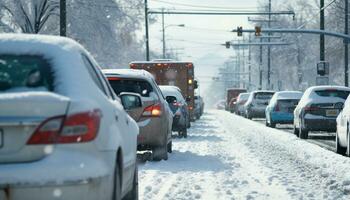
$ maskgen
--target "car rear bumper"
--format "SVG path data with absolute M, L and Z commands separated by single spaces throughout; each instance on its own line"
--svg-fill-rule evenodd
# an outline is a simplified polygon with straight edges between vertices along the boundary
M 249 116 L 253 118 L 265 118 L 265 109 L 250 108 L 248 112 L 249 112 Z
M 149 118 L 145 119 L 142 119 L 141 122 L 138 122 L 139 126 L 139 130 L 140 130 L 137 141 L 138 146 L 138 150 L 152 150 L 153 147 L 156 147 L 164 145 L 167 136 L 167 132 L 166 127 L 167 129 L 167 124 L 163 124 L 162 122 L 162 118 Z M 139 124 L 143 123 L 143 126 Z
M 176 115 L 175 115 L 173 119 L 172 130 L 173 131 L 181 131 L 187 127 L 186 121 L 184 116 Z
M 30 163 L 8 164 L 0 164 L 0 199 L 9 200 L 38 200 L 61 199 L 69 200 L 80 199 L 110 199 L 112 193 L 108 189 L 112 179 L 112 176 L 107 164 L 102 160 L 96 157 L 78 152 L 63 150 L 55 150 L 52 154 L 41 160 Z
M 324 117 L 320 118 L 306 118 L 305 116 L 304 121 L 304 128 L 310 131 L 320 131 L 335 132 L 336 130 L 336 118 L 328 118 Z
M 271 119 L 271 121 L 275 123 L 284 124 L 292 124 L 294 119 L 294 117 L 293 113 L 276 112 L 272 112 L 270 113 Z

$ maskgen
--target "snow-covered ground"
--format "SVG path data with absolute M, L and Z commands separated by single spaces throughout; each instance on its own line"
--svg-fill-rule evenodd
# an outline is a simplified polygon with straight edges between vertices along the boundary
M 213 110 L 204 114 L 201 120 L 195 122 L 189 132 L 189 137 L 185 139 L 173 139 L 174 151 L 169 157 L 168 161 L 141 163 L 139 169 L 140 199 L 158 200 L 167 199 L 206 199 L 210 200 L 217 199 L 274 199 L 278 200 L 285 199 L 350 199 L 350 159 L 339 155 L 315 145 L 299 139 L 290 133 L 266 127 L 262 124 L 239 117 L 224 111 Z

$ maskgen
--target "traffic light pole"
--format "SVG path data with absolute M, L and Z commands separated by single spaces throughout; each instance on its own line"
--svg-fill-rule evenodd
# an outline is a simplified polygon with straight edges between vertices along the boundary
M 268 64 L 267 75 L 267 89 L 272 89 L 270 88 L 271 86 L 271 48 L 272 47 L 268 46 L 268 61 L 267 66 Z M 271 28 L 271 14 L 269 14 L 268 19 L 269 20 L 268 23 L 268 28 Z M 268 4 L 269 9 L 269 13 L 271 13 L 271 0 L 269 0 L 269 6 Z M 270 36 L 268 39 L 268 42 L 271 42 Z M 271 33 L 270 33 L 267 35 L 271 36 Z
M 324 6 L 324 0 L 320 0 L 320 30 L 325 30 L 325 24 L 324 19 L 325 21 L 324 8 L 323 10 Z M 325 36 L 326 35 L 322 34 L 320 36 L 320 61 L 325 61 Z
M 60 0 L 60 36 L 66 37 L 64 36 L 68 35 L 66 33 L 66 23 L 67 25 L 66 20 L 66 0 Z
M 148 15 L 148 0 L 146 0 L 144 1 L 145 11 L 145 35 L 146 51 L 146 61 L 150 61 L 149 43 L 149 26 L 148 22 L 149 24 Z
M 344 72 L 345 74 L 344 78 L 345 86 L 346 86 L 350 85 L 348 83 L 348 52 L 349 54 L 348 49 L 348 43 L 346 40 L 344 43 L 344 66 L 345 64 L 344 68 Z M 348 27 L 348 14 L 349 10 L 348 8 L 349 4 L 348 6 L 348 0 L 345 0 L 345 32 L 344 32 L 347 36 L 349 32 Z

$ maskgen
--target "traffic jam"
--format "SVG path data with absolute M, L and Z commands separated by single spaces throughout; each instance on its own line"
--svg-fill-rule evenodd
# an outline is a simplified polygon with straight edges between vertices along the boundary
M 350 200 L 350 142 L 349 31 L 349 0 L 297 0 L 293 1 L 255 0 L 235 1 L 227 0 L 108 0 L 0 0 L 0 200 L 237 200 Z

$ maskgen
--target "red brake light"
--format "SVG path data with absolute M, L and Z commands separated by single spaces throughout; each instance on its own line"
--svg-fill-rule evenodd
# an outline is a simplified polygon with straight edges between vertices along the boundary
M 144 109 L 142 116 L 147 117 L 157 117 L 161 116 L 162 111 L 161 110 L 161 105 L 159 104 L 155 104 L 150 106 L 149 106 Z
M 183 106 L 182 105 L 182 104 L 178 102 L 172 104 L 177 107 Z
M 136 64 L 132 63 L 131 65 L 130 63 L 130 68 L 135 68 L 136 66 Z
M 310 105 L 312 106 L 307 106 L 303 109 L 306 111 L 315 111 L 319 110 L 319 107 L 315 106 Z
M 67 143 L 73 143 L 88 142 L 94 139 L 97 135 L 99 128 L 101 116 L 101 111 L 97 109 L 93 111 L 79 113 L 68 116 L 61 116 L 50 118 L 42 123 L 36 130 L 29 140 L 28 140 L 27 144 L 44 144 Z
M 107 78 L 110 82 L 111 81 L 121 80 L 121 78 L 115 77 L 109 77 Z

